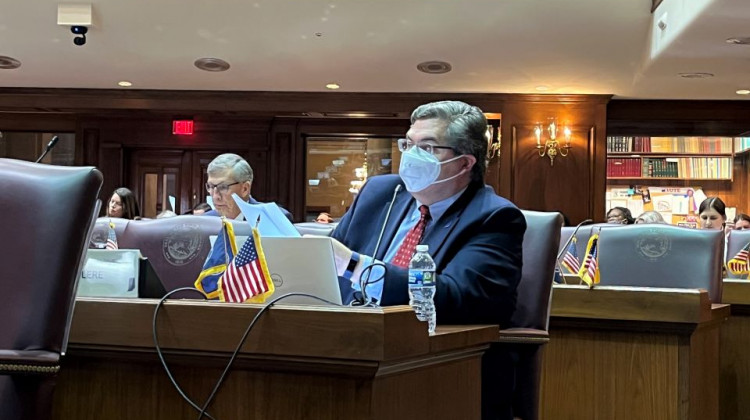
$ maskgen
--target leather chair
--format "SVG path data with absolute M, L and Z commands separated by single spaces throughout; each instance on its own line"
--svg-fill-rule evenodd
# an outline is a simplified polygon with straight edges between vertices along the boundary
M 730 233 L 727 243 L 727 249 L 724 261 L 728 261 L 734 257 L 742 248 L 750 242 L 750 230 L 735 230 Z M 727 278 L 734 279 L 747 279 L 748 275 L 736 275 L 727 271 Z
M 586 248 L 593 230 L 594 233 L 601 231 L 599 230 L 614 228 L 627 226 L 628 225 L 601 223 L 581 226 L 576 233 L 576 248 L 578 255 L 581 260 L 585 254 Z M 558 253 L 562 251 L 563 247 L 566 246 L 567 242 L 570 238 L 573 232 L 575 232 L 575 226 L 566 226 L 561 228 L 561 235 Z
M 638 224 L 616 229 L 603 230 L 599 237 L 599 250 L 598 261 L 601 285 L 676 288 L 697 288 L 707 290 L 713 303 L 721 303 L 722 282 L 721 275 L 724 253 L 724 230 L 697 230 L 662 224 Z
M 303 222 L 294 224 L 298 231 L 303 235 L 309 234 L 311 235 L 326 236 L 330 236 L 335 229 L 338 223 L 332 223 L 328 224 L 315 222 Z
M 211 247 L 210 237 L 218 235 L 222 226 L 220 217 L 185 215 L 168 218 L 147 220 L 130 221 L 122 236 L 117 238 L 120 249 L 139 249 L 142 255 L 148 259 L 167 292 L 182 287 L 192 287 L 202 269 Z M 232 221 L 237 236 L 250 234 L 251 228 L 248 223 Z M 193 294 L 178 294 L 174 297 L 198 298 Z
M 0 158 L 0 206 L 3 218 L 0 222 L 0 232 L 4 239 L 0 244 L 1 287 L 3 291 L 0 295 L 0 319 L 4 320 L 0 333 L 0 418 L 5 420 L 49 418 L 56 375 L 60 367 L 60 359 L 65 350 L 76 287 L 91 229 L 99 208 L 97 199 L 102 183 L 102 174 L 93 167 L 61 167 Z
M 483 367 L 485 373 L 490 370 L 499 375 L 513 375 L 515 379 L 512 404 L 514 417 L 526 420 L 535 420 L 538 416 L 539 394 L 541 375 L 541 346 L 549 341 L 548 329 L 552 286 L 563 218 L 561 214 L 556 212 L 549 213 L 522 210 L 528 226 L 523 241 L 523 260 L 522 277 L 517 289 L 518 294 L 516 308 L 511 320 L 511 328 L 500 330 L 498 342 L 491 345 Z M 487 395 L 485 385 L 490 392 L 494 390 L 490 383 L 492 378 L 483 378 L 483 398 L 498 398 L 498 395 Z M 506 366 L 512 360 L 513 369 L 509 372 Z M 492 359 L 496 359 L 495 366 L 488 366 Z

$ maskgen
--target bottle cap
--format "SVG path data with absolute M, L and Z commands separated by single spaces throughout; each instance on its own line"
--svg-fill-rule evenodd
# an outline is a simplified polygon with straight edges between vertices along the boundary
M 416 251 L 419 252 L 426 252 L 429 250 L 429 246 L 425 244 L 421 244 L 416 246 Z

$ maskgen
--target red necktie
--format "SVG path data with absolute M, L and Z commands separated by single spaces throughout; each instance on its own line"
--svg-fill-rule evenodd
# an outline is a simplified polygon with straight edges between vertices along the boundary
M 410 261 L 415 251 L 416 247 L 422 239 L 427 222 L 430 220 L 429 207 L 425 205 L 421 205 L 419 208 L 421 215 L 419 220 L 415 226 L 408 232 L 391 263 L 397 266 L 405 268 L 409 266 Z

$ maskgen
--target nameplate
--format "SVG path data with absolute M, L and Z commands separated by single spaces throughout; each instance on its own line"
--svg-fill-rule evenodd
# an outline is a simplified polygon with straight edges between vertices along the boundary
M 86 255 L 85 263 L 79 279 L 77 296 L 86 297 L 138 297 L 138 274 L 140 254 L 139 250 L 111 250 L 89 249 Z

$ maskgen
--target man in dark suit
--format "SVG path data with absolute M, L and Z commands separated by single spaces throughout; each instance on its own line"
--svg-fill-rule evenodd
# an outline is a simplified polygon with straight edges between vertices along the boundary
M 227 153 L 218 156 L 208 165 L 207 172 L 208 177 L 206 186 L 207 192 L 211 195 L 215 209 L 203 214 L 210 216 L 224 216 L 230 219 L 244 220 L 242 213 L 232 197 L 233 192 L 250 204 L 259 204 L 250 194 L 253 180 L 253 170 L 247 161 L 240 156 L 232 153 Z M 291 213 L 279 206 L 281 210 L 289 220 L 294 221 Z
M 487 121 L 480 109 L 458 101 L 444 101 L 420 106 L 411 115 L 411 126 L 404 139 L 399 140 L 399 148 L 402 152 L 399 175 L 387 175 L 370 178 L 333 233 L 337 268 L 343 278 L 342 291 L 345 297 L 355 295 L 349 291 L 357 289 L 368 268 L 374 264 L 369 279 L 384 279 L 365 287 L 367 297 L 384 305 L 408 304 L 408 271 L 399 250 L 414 228 L 422 230 L 420 243 L 429 245 L 429 251 L 436 264 L 436 290 L 435 300 L 438 324 L 457 323 L 492 323 L 504 327 L 508 325 L 516 303 L 516 288 L 521 277 L 522 244 L 526 223 L 521 211 L 507 200 L 496 195 L 483 181 L 486 164 L 487 142 L 486 137 Z M 484 418 L 510 418 L 510 407 L 508 403 L 494 408 L 483 407 Z M 488 398 L 510 398 L 512 377 L 500 388 L 504 396 L 485 395 L 482 402 L 489 403 Z M 380 245 L 375 253 L 381 226 L 385 226 Z M 485 371 L 485 375 L 498 375 L 496 363 L 493 372 Z M 390 217 L 386 217 L 391 201 L 393 205 Z M 484 394 L 492 390 L 485 386 Z

